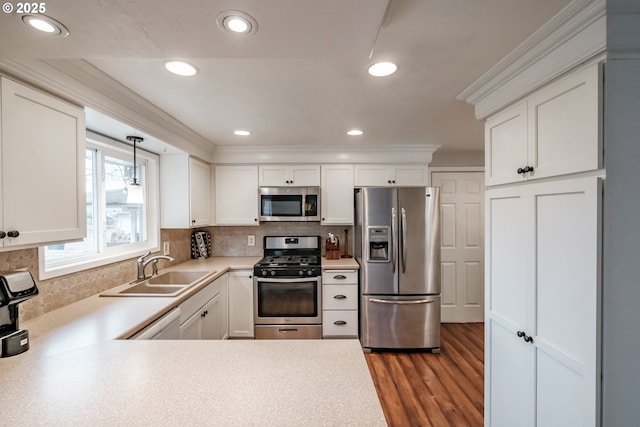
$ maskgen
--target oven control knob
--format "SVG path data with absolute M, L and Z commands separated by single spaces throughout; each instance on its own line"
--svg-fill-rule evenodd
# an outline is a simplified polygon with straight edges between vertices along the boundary
M 267 271 L 266 270 L 262 270 L 261 272 L 262 276 L 266 276 L 267 275 Z
M 312 276 L 313 273 L 312 270 L 308 270 L 307 272 L 308 276 Z
M 270 272 L 271 276 L 275 276 L 276 273 L 275 270 L 271 270 Z

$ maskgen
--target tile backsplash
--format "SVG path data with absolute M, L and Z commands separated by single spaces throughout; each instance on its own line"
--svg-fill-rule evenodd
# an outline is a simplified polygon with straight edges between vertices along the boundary
M 79 272 L 44 280 L 38 280 L 38 250 L 34 248 L 0 253 L 0 272 L 26 268 L 32 273 L 39 289 L 39 295 L 20 304 L 20 320 L 28 320 L 130 281 L 136 278 L 136 262 L 134 258 Z M 324 255 L 324 242 L 329 232 L 333 233 L 340 239 L 341 255 L 345 250 L 344 240 L 345 229 L 349 229 L 349 254 L 353 255 L 353 228 L 349 226 L 325 226 L 315 223 L 276 222 L 264 223 L 259 226 L 233 227 L 209 227 L 204 229 L 212 234 L 212 248 L 213 256 L 262 256 L 264 235 L 321 235 L 323 244 L 322 252 Z M 160 261 L 160 268 L 189 260 L 191 256 L 191 234 L 193 230 L 187 229 L 162 229 L 161 234 L 161 242 L 170 242 L 171 247 L 170 254 L 175 260 L 174 262 Z M 249 235 L 255 236 L 255 246 L 248 246 L 247 239 Z
M 263 256 L 263 236 L 311 235 L 320 235 L 322 239 L 322 252 L 324 256 L 324 242 L 330 231 L 340 239 L 341 254 L 344 254 L 345 247 L 344 243 L 345 229 L 348 229 L 349 242 L 348 247 L 352 256 L 353 226 L 325 226 L 318 223 L 290 222 L 272 222 L 270 223 L 263 223 L 259 226 L 212 227 L 208 230 L 212 233 L 212 248 L 214 256 Z M 255 246 L 247 246 L 248 235 L 255 235 Z

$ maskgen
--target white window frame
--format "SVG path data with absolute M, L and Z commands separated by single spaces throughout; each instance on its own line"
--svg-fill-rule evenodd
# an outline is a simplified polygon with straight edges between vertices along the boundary
M 159 203 L 159 155 L 143 150 L 137 149 L 137 163 L 145 163 L 145 181 L 144 189 L 147 239 L 142 242 L 137 242 L 109 248 L 107 251 L 71 260 L 62 261 L 54 266 L 47 267 L 45 263 L 45 250 L 43 246 L 38 249 L 39 267 L 39 279 L 41 280 L 57 277 L 90 269 L 141 256 L 149 251 L 154 252 L 160 250 L 159 243 L 160 238 Z M 98 149 L 107 155 L 115 154 L 130 156 L 133 161 L 133 148 L 123 143 L 87 130 L 87 149 Z M 96 173 L 101 173 L 101 167 L 98 167 Z

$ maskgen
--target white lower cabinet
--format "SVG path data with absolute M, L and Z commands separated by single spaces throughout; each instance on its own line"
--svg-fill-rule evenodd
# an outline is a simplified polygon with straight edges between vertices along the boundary
M 598 426 L 600 367 L 598 358 L 600 335 L 600 280 L 599 261 L 601 185 L 597 176 L 487 190 L 486 195 L 487 238 L 486 288 L 485 425 L 494 427 L 507 426 Z
M 229 305 L 229 336 L 236 338 L 254 338 L 254 315 L 253 278 L 253 274 L 252 270 L 241 270 L 239 271 L 232 271 L 228 273 Z
M 358 334 L 358 277 L 357 270 L 324 270 L 322 274 L 322 306 L 323 310 L 322 315 L 322 332 L 323 338 L 357 338 Z
M 226 275 L 217 279 L 193 296 L 180 305 L 181 312 L 180 339 L 191 340 L 213 340 L 224 339 L 228 333 L 225 332 L 226 322 L 225 318 L 228 311 L 227 302 L 224 294 L 226 285 Z

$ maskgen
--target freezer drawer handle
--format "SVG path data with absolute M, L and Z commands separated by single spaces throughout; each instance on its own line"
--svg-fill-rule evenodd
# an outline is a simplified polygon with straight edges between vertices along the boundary
M 348 298 L 344 295 L 336 295 L 332 298 L 337 299 L 345 299 Z
M 334 322 L 334 325 L 338 326 L 342 326 L 347 324 L 347 322 L 345 321 L 339 320 Z
M 332 278 L 339 280 L 343 280 L 347 278 L 345 275 L 336 275 Z
M 390 304 L 404 305 L 415 304 L 423 304 L 432 303 L 436 301 L 434 300 L 427 299 L 419 300 L 408 300 L 404 301 L 384 300 L 372 298 L 372 299 L 368 300 L 375 303 Z

